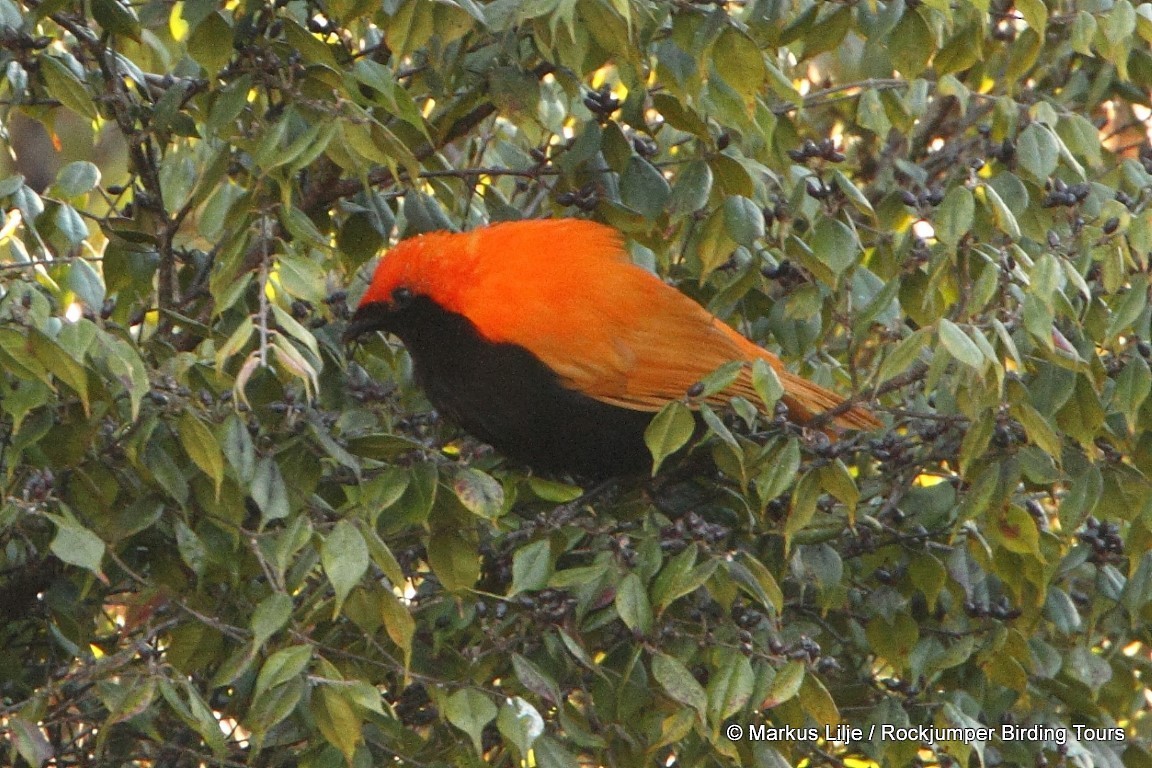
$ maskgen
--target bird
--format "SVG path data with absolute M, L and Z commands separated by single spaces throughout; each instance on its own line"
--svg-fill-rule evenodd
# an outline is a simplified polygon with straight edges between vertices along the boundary
M 598 479 L 650 471 L 653 460 L 643 434 L 655 415 L 671 400 L 694 401 L 688 395 L 706 375 L 735 360 L 746 363 L 730 386 L 699 400 L 721 407 L 738 395 L 765 409 L 753 386 L 752 362 L 763 359 L 781 380 L 789 419 L 802 424 L 843 402 L 840 396 L 787 370 L 776 355 L 752 342 L 684 294 L 629 259 L 621 234 L 607 225 L 580 219 L 540 219 L 495 223 L 462 233 L 431 232 L 400 241 L 381 258 L 342 338 L 348 344 L 371 332 L 383 331 L 398 337 L 412 358 L 415 380 L 440 414 L 511 459 L 545 473 L 566 473 Z M 883 425 L 866 407 L 854 405 L 830 420 L 832 429 L 875 430 Z

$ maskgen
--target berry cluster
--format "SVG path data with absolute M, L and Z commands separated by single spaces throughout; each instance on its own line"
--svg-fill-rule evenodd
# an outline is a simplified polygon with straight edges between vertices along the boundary
M 1114 563 L 1124 558 L 1124 543 L 1119 532 L 1119 527 L 1116 523 L 1108 521 L 1101 521 L 1090 515 L 1085 522 L 1085 528 L 1078 536 L 1079 540 L 1093 549 L 1089 560 L 1095 564 Z
M 1080 183 L 1069 185 L 1057 177 L 1046 185 L 1046 195 L 1042 202 L 1043 207 L 1048 208 L 1059 206 L 1071 207 L 1084 201 L 1091 192 L 1091 186 L 1087 183 Z
M 556 195 L 556 202 L 563 206 L 573 206 L 585 212 L 595 209 L 599 202 L 600 198 L 599 188 L 594 184 L 590 183 L 576 190 L 565 191 Z
M 720 524 L 708 522 L 696 512 L 690 512 L 675 521 L 672 525 L 666 526 L 661 530 L 661 547 L 663 551 L 674 554 L 684 550 L 689 542 L 696 541 L 707 547 L 716 545 L 726 539 L 730 532 L 728 528 Z
M 834 163 L 841 163 L 847 158 L 843 153 L 837 150 L 832 139 L 826 137 L 818 143 L 810 139 L 805 140 L 799 149 L 789 150 L 787 153 L 791 159 L 797 162 L 805 162 L 814 158 Z
M 600 122 L 606 122 L 612 113 L 620 108 L 620 100 L 605 87 L 591 92 L 584 97 L 583 102 L 586 108 L 595 115 Z
M 943 200 L 945 195 L 941 189 L 935 188 L 915 194 L 908 190 L 901 191 L 901 200 L 907 206 L 916 208 L 937 207 Z

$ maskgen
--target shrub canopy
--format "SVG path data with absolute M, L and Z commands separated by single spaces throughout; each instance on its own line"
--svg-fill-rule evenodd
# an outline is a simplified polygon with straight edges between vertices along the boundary
M 1152 327 L 1152 158 L 1148 143 L 1152 3 L 975 0 L 658 2 L 654 0 L 350 0 L 261 2 L 0 0 L 4 169 L 0 173 L 0 548 L 0 720 L 15 764 L 192 766 L 701 765 L 1152 765 L 1147 679 L 1152 672 Z M 605 220 L 626 235 L 632 255 L 817 382 L 873 401 L 890 430 L 837 441 L 757 415 L 746 401 L 705 415 L 709 433 L 691 449 L 716 470 L 668 459 L 657 481 L 583 490 L 570 478 L 531 476 L 438 419 L 411 381 L 406 352 L 378 338 L 350 357 L 339 336 L 373 259 L 400 236 L 514 218 L 576 215 Z M 870 726 L 998 727 L 1046 725 L 1038 736 L 964 740 L 884 738 Z M 666 408 L 648 437 L 661 460 L 690 440 L 691 420 L 679 402 Z M 821 729 L 752 740 L 763 726 Z M 844 723 L 864 733 L 828 739 L 823 728 Z

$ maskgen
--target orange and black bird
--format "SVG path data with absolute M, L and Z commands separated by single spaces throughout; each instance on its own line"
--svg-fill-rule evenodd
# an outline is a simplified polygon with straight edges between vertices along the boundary
M 371 331 L 386 331 L 400 338 L 412 357 L 417 382 L 437 409 L 468 432 L 512 458 L 536 469 L 568 471 L 597 478 L 648 471 L 653 464 L 643 434 L 652 418 L 667 402 L 682 398 L 705 376 L 731 361 L 766 360 L 780 378 L 790 419 L 802 423 L 842 402 L 839 396 L 786 370 L 778 357 L 753 343 L 652 273 L 630 262 L 617 231 L 590 221 L 565 219 L 500 223 L 465 233 L 430 233 L 400 242 L 381 261 L 343 337 L 349 342 Z M 759 404 L 748 364 L 730 387 L 703 400 L 721 406 L 737 395 Z M 867 409 L 855 406 L 833 419 L 835 428 L 874 429 L 882 425 Z

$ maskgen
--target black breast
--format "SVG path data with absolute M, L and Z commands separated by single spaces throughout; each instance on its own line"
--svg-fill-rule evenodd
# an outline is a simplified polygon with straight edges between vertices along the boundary
M 403 340 L 414 361 L 417 380 L 437 409 L 471 434 L 516 460 L 539 470 L 572 472 L 594 478 L 650 471 L 651 458 L 642 436 L 653 414 L 606 404 L 563 386 L 554 372 L 528 350 L 515 344 L 489 342 L 481 337 L 473 324 L 464 316 L 446 311 L 427 298 L 418 297 L 392 317 L 388 328 Z

